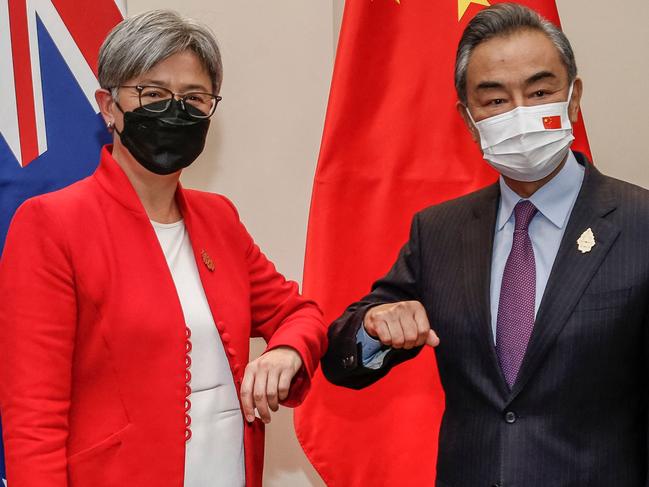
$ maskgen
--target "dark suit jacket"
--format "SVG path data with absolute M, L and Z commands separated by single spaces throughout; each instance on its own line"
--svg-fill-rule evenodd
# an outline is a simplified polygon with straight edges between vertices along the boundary
M 639 487 L 647 484 L 647 443 L 649 240 L 649 191 L 603 175 L 577 154 L 579 162 L 586 165 L 585 180 L 571 215 L 544 294 L 524 361 L 512 390 L 506 384 L 497 359 L 491 327 L 489 286 L 493 239 L 500 191 L 497 184 L 458 199 L 426 209 L 414 216 L 410 237 L 389 274 L 375 283 L 371 293 L 353 305 L 329 328 L 330 347 L 323 361 L 323 372 L 332 383 L 359 389 L 379 380 L 394 366 L 415 356 L 419 350 L 389 351 L 380 370 L 363 368 L 356 336 L 367 309 L 378 304 L 414 299 L 424 304 L 431 324 L 442 340 L 435 353 L 447 402 L 440 433 L 437 486 L 452 487 L 531 487 L 538 486 Z M 590 227 L 597 243 L 588 254 L 578 251 L 576 240 Z

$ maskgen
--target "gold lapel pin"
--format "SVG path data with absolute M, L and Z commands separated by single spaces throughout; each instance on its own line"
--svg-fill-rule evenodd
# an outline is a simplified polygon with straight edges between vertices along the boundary
M 214 264 L 211 258 L 207 252 L 204 248 L 201 252 L 201 256 L 204 263 L 207 268 L 210 272 L 214 272 L 215 268 Z
M 581 253 L 585 253 L 590 252 L 593 247 L 594 247 L 596 243 L 594 235 L 592 230 L 593 229 L 589 228 L 583 232 L 577 241 L 578 249 Z

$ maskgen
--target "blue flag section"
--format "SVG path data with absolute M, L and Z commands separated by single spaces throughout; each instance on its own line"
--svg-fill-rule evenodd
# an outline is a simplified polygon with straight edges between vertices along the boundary
M 74 44 L 73 36 L 61 36 L 62 29 L 53 20 L 60 21 L 55 10 L 50 9 L 42 16 L 36 14 L 36 30 L 28 35 L 37 37 L 38 55 L 25 51 L 30 58 L 19 57 L 21 46 L 27 45 L 27 32 L 15 28 L 18 22 L 11 23 L 11 33 L 0 32 L 0 58 L 1 69 L 13 68 L 14 87 L 0 81 L 0 93 L 10 110 L 1 113 L 10 115 L 0 122 L 0 256 L 11 220 L 17 208 L 28 198 L 62 188 L 91 174 L 97 166 L 101 146 L 109 142 L 110 138 L 103 121 L 90 100 L 96 81 L 92 69 L 78 52 Z M 38 60 L 41 79 L 18 86 L 26 70 L 34 74 L 34 69 L 29 69 L 30 61 Z M 21 14 L 18 3 L 10 5 L 10 12 L 0 10 L 0 31 L 9 26 L 8 16 Z M 0 425 L 0 485 L 6 485 L 6 473 Z M 22 149 L 31 143 L 33 157 L 25 157 L 28 151 Z M 37 122 L 24 124 L 25 116 Z M 104 37 L 107 31 L 103 30 L 95 34 Z M 66 2 L 57 2 L 57 6 L 65 6 Z M 120 12 L 112 1 L 113 10 Z M 38 138 L 38 147 L 32 142 Z M 34 98 L 24 97 L 25 92 Z
M 109 135 L 101 117 L 88 102 L 81 88 L 42 23 L 38 20 L 38 37 L 45 122 L 48 150 L 25 167 L 21 166 L 4 139 L 0 135 L 0 245 L 3 245 L 11 218 L 20 204 L 30 197 L 62 188 L 92 173 L 98 164 L 100 147 L 109 141 Z

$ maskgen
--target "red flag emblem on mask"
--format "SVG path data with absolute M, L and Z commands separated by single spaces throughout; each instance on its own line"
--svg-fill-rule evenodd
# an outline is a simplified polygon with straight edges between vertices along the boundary
M 561 116 L 551 116 L 549 117 L 543 117 L 543 124 L 545 129 L 562 129 Z

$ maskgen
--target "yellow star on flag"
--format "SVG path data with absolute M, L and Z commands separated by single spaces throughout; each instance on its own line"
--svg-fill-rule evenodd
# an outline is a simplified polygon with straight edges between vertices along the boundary
M 485 6 L 490 6 L 489 0 L 458 0 L 458 21 L 460 21 L 471 3 L 473 3 Z

